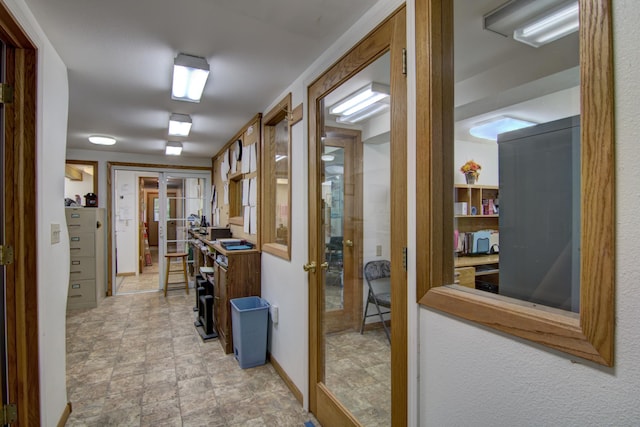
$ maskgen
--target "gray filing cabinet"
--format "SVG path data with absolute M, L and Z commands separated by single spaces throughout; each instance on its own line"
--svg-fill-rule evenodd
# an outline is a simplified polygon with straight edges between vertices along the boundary
M 105 268 L 106 263 L 105 256 L 105 208 L 66 208 L 66 217 L 70 243 L 70 273 L 67 309 L 95 308 L 105 296 L 106 273 Z

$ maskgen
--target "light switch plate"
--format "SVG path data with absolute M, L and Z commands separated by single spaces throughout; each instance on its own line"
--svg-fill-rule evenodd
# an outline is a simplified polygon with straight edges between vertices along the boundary
M 60 243 L 60 224 L 55 223 L 51 223 L 51 244 L 55 244 Z

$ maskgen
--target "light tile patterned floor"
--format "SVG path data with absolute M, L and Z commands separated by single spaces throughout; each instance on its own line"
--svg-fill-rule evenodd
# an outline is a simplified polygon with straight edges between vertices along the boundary
M 194 328 L 193 296 L 171 295 L 166 298 L 159 292 L 115 296 L 105 299 L 97 309 L 68 312 L 67 321 L 67 377 L 68 397 L 74 409 L 66 426 L 299 426 L 310 420 L 319 427 L 317 420 L 303 409 L 270 364 L 245 370 L 241 369 L 232 355 L 225 355 L 217 340 L 202 342 Z

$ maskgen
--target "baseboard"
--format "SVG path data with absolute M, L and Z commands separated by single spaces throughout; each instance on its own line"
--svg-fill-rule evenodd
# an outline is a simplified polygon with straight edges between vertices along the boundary
M 71 402 L 67 402 L 59 421 L 57 425 L 57 427 L 63 427 L 65 426 L 72 411 L 72 406 Z
M 365 331 L 370 331 L 374 330 L 383 329 L 383 325 L 382 322 L 378 321 L 377 322 L 365 323 L 364 330 Z M 390 330 L 391 328 L 391 324 L 390 319 L 386 321 L 388 329 Z
M 300 404 L 303 405 L 303 397 L 302 392 L 298 389 L 294 383 L 284 370 L 274 358 L 270 353 L 269 355 L 269 359 L 276 372 L 278 373 Z
M 116 274 L 116 277 L 123 277 L 130 276 L 134 276 L 137 274 L 134 272 L 120 272 Z

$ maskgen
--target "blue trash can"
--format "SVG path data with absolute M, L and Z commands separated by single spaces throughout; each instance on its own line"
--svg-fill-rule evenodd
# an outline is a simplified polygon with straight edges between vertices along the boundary
M 241 298 L 231 299 L 230 302 L 232 309 L 232 332 L 234 352 L 235 357 L 241 368 L 245 369 L 265 364 L 267 347 L 268 315 L 269 303 L 265 300 L 259 297 L 252 296 Z

